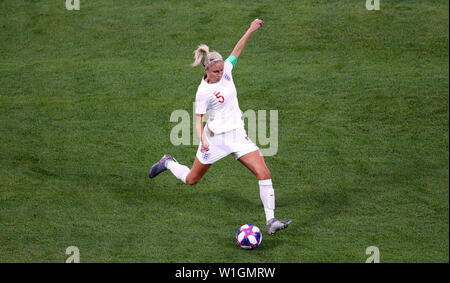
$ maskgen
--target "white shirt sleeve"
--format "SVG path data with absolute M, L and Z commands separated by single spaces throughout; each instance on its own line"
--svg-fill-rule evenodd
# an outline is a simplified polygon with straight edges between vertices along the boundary
M 233 64 L 228 60 L 227 59 L 224 63 L 224 75 L 228 75 L 231 79 L 232 77 Z
M 195 105 L 195 112 L 196 114 L 200 114 L 202 115 L 206 113 L 208 104 L 208 98 L 206 94 L 199 89 L 196 94 Z

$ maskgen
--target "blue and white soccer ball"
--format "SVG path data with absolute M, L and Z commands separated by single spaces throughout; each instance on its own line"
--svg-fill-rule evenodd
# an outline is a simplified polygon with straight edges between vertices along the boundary
M 246 224 L 242 226 L 241 226 L 238 231 L 236 235 L 236 238 L 238 243 L 242 248 L 247 249 L 253 249 L 259 246 L 261 242 L 262 238 L 262 234 L 259 228 L 256 226 L 250 224 Z

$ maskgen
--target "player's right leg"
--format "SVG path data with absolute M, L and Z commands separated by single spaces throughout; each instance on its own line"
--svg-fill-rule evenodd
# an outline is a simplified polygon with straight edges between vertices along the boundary
M 185 181 L 186 184 L 193 185 L 197 184 L 211 166 L 213 164 L 202 164 L 196 156 L 192 168 L 187 175 Z
M 170 170 L 176 177 L 186 184 L 193 185 L 197 184 L 211 166 L 215 162 L 228 155 L 227 147 L 223 147 L 222 143 L 223 135 L 216 136 L 210 133 L 205 126 L 205 131 L 207 131 L 208 139 L 210 146 L 208 151 L 202 151 L 201 143 L 199 144 L 195 159 L 191 169 L 186 166 L 179 163 L 171 156 L 167 154 L 157 163 L 152 168 L 149 173 L 149 177 L 153 179 L 157 175 L 166 170 Z
M 207 171 L 212 164 L 202 164 L 196 156 L 195 160 L 191 170 L 186 166 L 179 163 L 170 155 L 166 154 L 156 163 L 152 166 L 149 172 L 149 178 L 154 178 L 158 175 L 164 171 L 169 170 L 179 179 L 185 183 L 191 185 L 196 185 L 199 181 Z
M 171 161 L 176 161 L 171 155 L 167 154 L 165 154 L 158 162 L 153 165 L 149 171 L 148 175 L 150 179 L 154 178 L 161 173 L 168 169 L 168 163 Z

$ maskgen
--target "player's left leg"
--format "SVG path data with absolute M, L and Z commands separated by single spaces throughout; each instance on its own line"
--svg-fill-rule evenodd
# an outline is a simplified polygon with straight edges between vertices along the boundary
M 280 221 L 274 217 L 275 201 L 275 196 L 271 178 L 270 172 L 265 163 L 264 158 L 259 149 L 241 156 L 238 160 L 252 172 L 258 179 L 260 190 L 260 197 L 262 201 L 264 208 L 266 217 L 267 227 L 266 227 L 269 234 L 272 234 L 279 230 L 287 227 L 291 222 L 291 220 L 286 220 Z
M 266 165 L 263 157 L 260 151 L 261 150 L 257 150 L 246 154 L 237 159 L 239 161 L 253 173 L 257 177 L 260 189 L 260 196 L 263 203 L 267 222 L 273 218 L 274 218 L 275 201 L 274 190 L 272 184 L 270 172 Z
M 260 150 L 256 150 L 254 151 L 246 154 L 237 159 L 239 161 L 251 171 L 258 179 L 259 180 L 267 180 L 271 178 L 270 172 L 265 163 L 264 158 Z

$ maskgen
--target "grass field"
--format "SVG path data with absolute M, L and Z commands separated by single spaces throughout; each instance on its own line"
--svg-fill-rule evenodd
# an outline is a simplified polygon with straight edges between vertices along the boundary
M 449 262 L 449 2 L 445 0 L 381 1 L 380 11 L 367 11 L 364 0 L 328 1 L 208 1 L 80 0 L 80 11 L 67 11 L 64 1 L 0 0 L 0 262 L 63 262 L 70 256 L 65 253 L 68 246 L 78 246 L 82 262 L 366 262 L 366 247 L 379 247 L 381 262 Z M 192 166 L 197 145 L 173 146 L 170 141 L 170 131 L 177 124 L 169 121 L 174 110 L 192 111 L 192 104 L 203 70 L 189 67 L 193 60 L 192 51 L 202 42 L 227 57 L 254 18 L 264 19 L 264 27 L 253 34 L 239 59 L 233 74 L 242 110 L 278 110 L 278 152 L 265 158 L 272 175 L 276 196 L 276 216 L 294 220 L 289 228 L 269 237 L 264 230 L 262 245 L 249 253 L 235 244 L 235 234 L 240 225 L 251 223 L 264 229 L 265 219 L 256 178 L 231 156 L 216 163 L 197 186 L 186 186 L 167 171 L 151 181 L 147 176 L 148 170 L 164 153 L 170 153 L 181 163 Z

